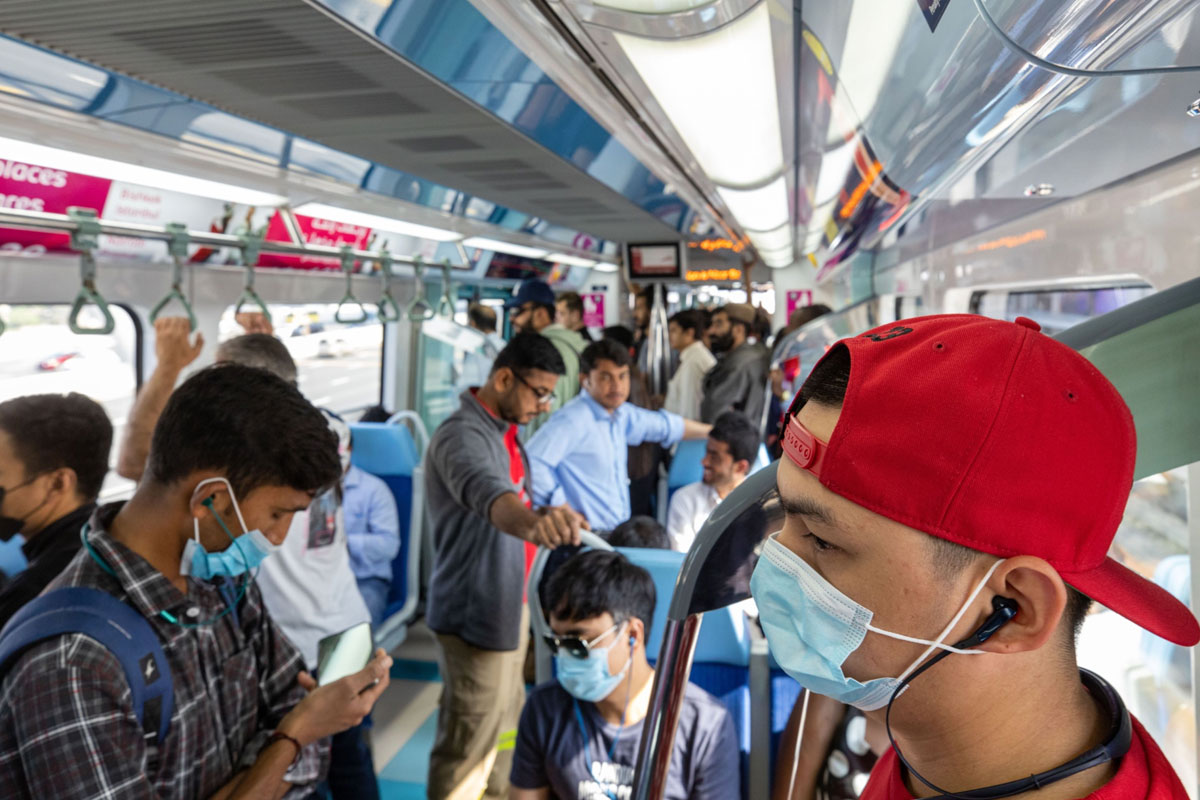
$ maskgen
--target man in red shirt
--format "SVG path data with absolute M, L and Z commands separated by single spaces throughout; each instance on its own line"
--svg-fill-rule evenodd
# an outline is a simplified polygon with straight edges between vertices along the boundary
M 877 763 L 862 797 L 873 800 L 933 797 L 1128 800 L 1132 798 L 1188 798 L 1158 747 L 1106 682 L 1076 665 L 1075 636 L 1093 599 L 1167 640 L 1189 647 L 1200 641 L 1200 626 L 1187 608 L 1158 586 L 1106 557 L 1132 484 L 1136 445 L 1132 416 L 1113 386 L 1083 356 L 1041 334 L 1033 321 L 1002 322 L 966 314 L 912 319 L 839 342 L 815 367 L 786 418 L 777 487 L 787 516 L 784 529 L 765 544 L 751 584 L 772 652 L 783 668 L 810 690 L 858 707 L 888 726 L 893 745 Z

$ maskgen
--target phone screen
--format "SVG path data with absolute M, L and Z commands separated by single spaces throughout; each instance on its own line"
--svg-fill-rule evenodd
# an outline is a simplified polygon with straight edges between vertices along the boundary
M 327 636 L 320 641 L 318 648 L 318 684 L 324 685 L 362 670 L 370 661 L 373 650 L 373 640 L 370 623 L 363 622 L 340 633 Z

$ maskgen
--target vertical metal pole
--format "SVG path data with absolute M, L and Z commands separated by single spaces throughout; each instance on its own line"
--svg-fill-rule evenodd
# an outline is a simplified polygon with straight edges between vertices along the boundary
M 655 676 L 649 710 L 643 725 L 631 800 L 661 800 L 664 794 L 674 741 L 701 619 L 700 614 L 693 614 L 681 621 L 667 620 Z
M 767 800 L 771 795 L 770 754 L 770 744 L 772 713 L 770 671 L 767 640 L 752 628 L 752 637 L 749 668 L 750 714 L 750 743 L 748 784 L 749 800 Z

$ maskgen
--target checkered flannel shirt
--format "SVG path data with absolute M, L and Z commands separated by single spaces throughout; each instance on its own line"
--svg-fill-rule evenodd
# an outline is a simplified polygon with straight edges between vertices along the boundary
M 132 696 L 119 661 L 105 648 L 82 634 L 65 635 L 40 643 L 24 653 L 0 683 L 0 798 L 71 800 L 90 798 L 208 798 L 256 759 L 271 731 L 305 694 L 296 679 L 303 666 L 300 655 L 269 617 L 257 587 L 250 584 L 234 613 L 225 614 L 214 624 L 187 629 L 165 621 L 158 613 L 165 609 L 181 620 L 210 620 L 227 608 L 219 590 L 210 584 L 189 579 L 186 596 L 145 560 L 105 533 L 120 504 L 99 508 L 92 520 L 89 542 L 117 574 L 110 577 L 83 548 L 49 588 L 80 586 L 105 590 L 147 616 L 158 635 L 173 677 L 174 705 L 169 734 L 160 749 L 147 741 L 133 711 Z M 308 796 L 328 768 L 328 739 L 306 747 L 284 779 L 295 785 L 287 797 Z

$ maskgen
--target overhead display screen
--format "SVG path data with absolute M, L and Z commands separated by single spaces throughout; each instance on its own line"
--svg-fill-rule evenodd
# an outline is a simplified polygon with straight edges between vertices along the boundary
M 678 279 L 682 277 L 682 266 L 681 249 L 678 242 L 642 244 L 628 244 L 628 262 L 631 279 Z

